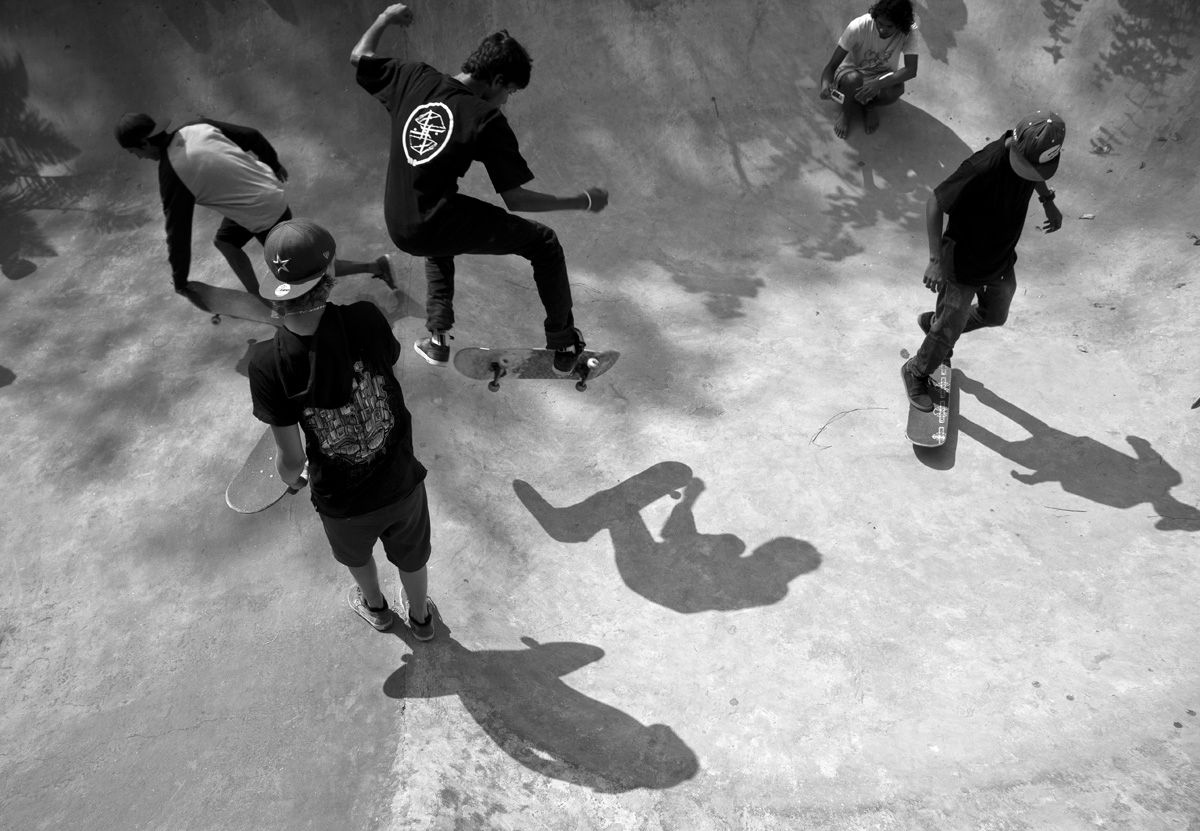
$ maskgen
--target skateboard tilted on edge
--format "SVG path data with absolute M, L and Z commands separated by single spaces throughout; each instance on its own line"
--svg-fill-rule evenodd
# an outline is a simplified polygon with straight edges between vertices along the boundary
M 457 350 L 452 360 L 457 370 L 466 377 L 476 380 L 487 380 L 490 391 L 498 391 L 501 378 L 549 380 L 574 380 L 577 391 L 586 391 L 588 381 L 605 373 L 616 363 L 620 353 L 615 351 L 600 352 L 585 350 L 578 354 L 574 369 L 568 374 L 558 374 L 553 367 L 554 351 L 549 349 L 527 348 L 498 348 L 468 347 Z
M 288 485 L 279 478 L 275 463 L 277 448 L 269 426 L 255 445 L 244 464 L 227 486 L 225 497 L 228 506 L 236 512 L 246 514 L 260 512 L 273 505 L 286 495 L 295 493 L 299 490 Z M 300 487 L 304 487 L 307 482 L 302 479 Z
M 940 364 L 928 378 L 928 391 L 933 401 L 933 409 L 929 412 L 922 411 L 910 404 L 906 432 L 908 439 L 915 445 L 927 447 L 940 447 L 945 443 L 950 424 L 950 409 L 949 402 L 951 389 L 952 373 L 948 359 Z
M 282 325 L 282 318 L 272 318 L 270 308 L 261 300 L 243 290 L 236 290 L 215 286 L 199 281 L 191 281 L 187 284 L 189 293 L 206 307 L 207 311 L 212 315 L 211 322 L 215 325 L 220 323 L 222 316 L 226 316 L 270 325 L 278 327 Z

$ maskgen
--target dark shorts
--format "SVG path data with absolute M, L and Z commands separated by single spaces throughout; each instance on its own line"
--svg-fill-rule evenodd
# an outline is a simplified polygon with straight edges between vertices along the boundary
M 220 242 L 227 243 L 239 248 L 243 247 L 252 239 L 257 239 L 260 244 L 265 244 L 266 237 L 275 226 L 282 222 L 291 219 L 293 215 L 288 207 L 281 216 L 269 227 L 259 232 L 253 232 L 226 217 L 222 221 L 214 237 L 214 243 Z
M 430 557 L 430 522 L 425 485 L 422 481 L 406 496 L 395 502 L 365 514 L 346 518 L 332 518 L 320 514 L 334 557 L 340 563 L 352 568 L 364 567 L 371 559 L 375 542 L 381 539 L 388 560 L 402 572 L 415 572 L 424 567 Z

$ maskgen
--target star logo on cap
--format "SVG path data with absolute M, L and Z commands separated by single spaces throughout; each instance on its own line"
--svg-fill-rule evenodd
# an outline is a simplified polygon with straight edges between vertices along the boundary
M 277 272 L 282 272 L 286 273 L 288 270 L 287 265 L 290 261 L 290 258 L 286 259 L 281 259 L 278 253 L 272 263 L 275 267 Z

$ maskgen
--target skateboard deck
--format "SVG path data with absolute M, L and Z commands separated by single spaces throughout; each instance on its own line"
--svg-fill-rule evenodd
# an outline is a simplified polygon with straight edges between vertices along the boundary
M 915 445 L 929 447 L 939 447 L 945 443 L 950 421 L 950 410 L 949 403 L 952 375 L 950 364 L 946 360 L 929 376 L 928 389 L 934 405 L 932 411 L 924 412 L 910 405 L 906 431 L 908 439 Z
M 586 350 L 580 353 L 574 371 L 568 375 L 560 375 L 553 370 L 554 351 L 547 349 L 525 348 L 495 348 L 469 347 L 460 349 L 454 355 L 453 362 L 457 370 L 466 377 L 476 380 L 487 380 L 489 390 L 498 391 L 501 378 L 549 380 L 574 380 L 578 391 L 586 390 L 588 381 L 606 372 L 616 363 L 620 353 L 613 351 L 598 352 Z
M 276 503 L 286 495 L 296 493 L 298 489 L 289 486 L 280 479 L 275 464 L 277 448 L 269 426 L 252 449 L 246 461 L 227 487 L 225 495 L 227 506 L 239 513 L 254 513 L 262 511 Z
M 282 319 L 272 319 L 271 311 L 265 303 L 243 290 L 236 290 L 220 287 L 197 281 L 187 283 L 190 294 L 206 307 L 212 315 L 211 322 L 215 325 L 220 323 L 222 316 L 226 316 L 254 322 L 262 323 L 278 327 L 282 324 Z

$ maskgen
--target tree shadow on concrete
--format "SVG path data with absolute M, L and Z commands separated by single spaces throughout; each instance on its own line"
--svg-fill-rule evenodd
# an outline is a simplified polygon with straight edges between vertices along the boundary
M 1167 89 L 1171 81 L 1191 71 L 1194 66 L 1196 39 L 1200 34 L 1200 23 L 1193 0 L 1119 0 L 1121 11 L 1107 20 L 1111 36 L 1110 44 L 1100 51 L 1093 65 L 1094 80 L 1100 87 L 1111 87 L 1120 79 L 1130 84 L 1124 96 L 1129 103 L 1120 125 L 1100 125 L 1091 141 L 1091 152 L 1102 155 L 1129 141 L 1132 134 L 1142 129 L 1141 121 L 1148 115 L 1161 117 L 1168 121 L 1177 116 L 1194 114 L 1190 102 L 1180 103 Z M 1041 0 L 1043 13 L 1049 21 L 1050 45 L 1043 47 L 1057 63 L 1065 57 L 1063 47 L 1072 42 L 1066 33 L 1075 25 L 1088 0 Z
M 581 542 L 606 529 L 612 537 L 617 568 L 627 587 L 648 600 L 680 613 L 735 610 L 775 604 L 786 597 L 790 580 L 819 568 L 821 555 L 809 542 L 783 537 L 770 540 L 745 557 L 746 544 L 733 534 L 699 534 L 694 517 L 694 506 L 705 486 L 686 465 L 676 462 L 662 462 L 571 507 L 554 508 L 529 484 L 517 479 L 512 486 L 520 500 L 551 537 L 561 542 Z M 668 493 L 679 500 L 661 530 L 662 543 L 655 540 L 641 515 L 641 510 Z
M 65 162 L 79 154 L 78 149 L 47 120 L 29 107 L 27 100 L 29 93 L 28 75 L 23 58 L 19 54 L 12 58 L 0 57 L 0 230 L 0 271 L 11 280 L 23 279 L 33 273 L 37 267 L 28 257 L 54 257 L 57 253 L 27 212 L 46 207 L 65 201 L 73 190 L 72 176 L 42 176 L 43 168 Z
M 197 52 L 206 53 L 213 49 L 215 42 L 212 18 L 223 19 L 240 13 L 238 0 L 163 0 L 162 7 L 164 14 L 189 46 Z M 264 0 L 280 18 L 294 25 L 299 22 L 299 16 L 293 0 Z
M 919 30 L 931 58 L 948 64 L 949 51 L 957 45 L 956 32 L 965 30 L 968 22 L 968 11 L 963 0 L 928 0 L 927 3 L 913 2 L 914 10 L 919 20 Z
M 1200 531 L 1200 509 L 1177 500 L 1170 493 L 1170 489 L 1182 483 L 1182 478 L 1145 439 L 1132 435 L 1125 437 L 1135 455 L 1129 456 L 1086 436 L 1076 436 L 1054 428 L 987 389 L 983 384 L 959 373 L 959 387 L 1029 433 L 1029 438 L 1011 442 L 960 416 L 958 420 L 962 432 L 997 453 L 1032 472 L 1011 471 L 1012 478 L 1029 485 L 1058 481 L 1064 491 L 1110 507 L 1129 509 L 1146 502 L 1154 509 L 1157 520 L 1155 527 L 1160 530 Z
M 644 725 L 620 709 L 585 695 L 562 682 L 561 677 L 604 657 L 602 648 L 574 642 L 540 643 L 523 636 L 524 650 L 469 650 L 453 638 L 440 616 L 435 617 L 436 640 L 418 645 L 407 626 L 397 625 L 393 629 L 412 651 L 402 657 L 403 665 L 387 678 L 382 689 L 388 697 L 404 700 L 458 696 L 467 711 L 497 746 L 519 763 L 541 775 L 604 793 L 620 793 L 638 788 L 667 789 L 693 778 L 699 769 L 698 758 L 670 727 L 662 724 Z
M 925 206 L 933 187 L 956 169 L 973 151 L 954 131 L 926 112 L 902 100 L 884 110 L 880 128 L 874 135 L 866 136 L 859 127 L 848 139 L 857 175 L 844 177 L 845 183 L 826 196 L 824 214 L 833 233 L 804 236 L 793 243 L 804 257 L 835 261 L 863 252 L 858 240 L 863 233 L 884 223 L 891 223 L 906 233 L 923 235 L 925 228 Z
M 727 273 L 707 262 L 689 259 L 685 260 L 674 257 L 660 251 L 655 261 L 668 272 L 672 280 L 690 294 L 701 294 L 705 296 L 704 306 L 716 319 L 729 320 L 746 316 L 741 307 L 744 300 L 753 299 L 766 284 L 762 278 Z

